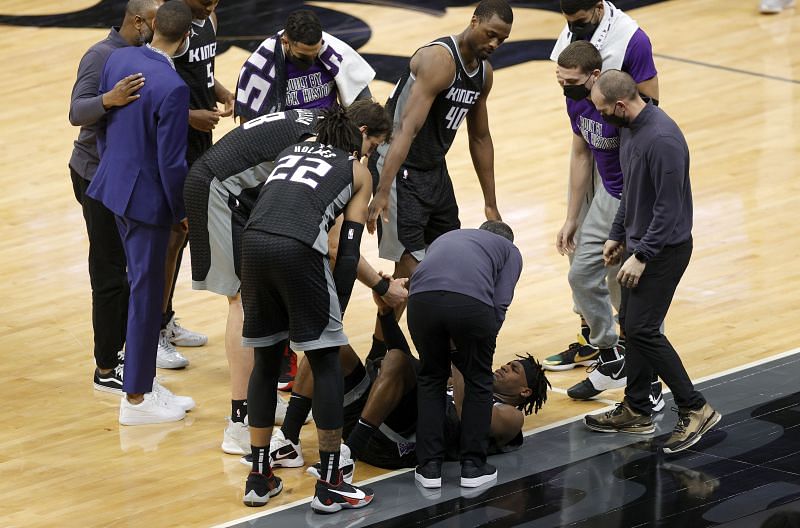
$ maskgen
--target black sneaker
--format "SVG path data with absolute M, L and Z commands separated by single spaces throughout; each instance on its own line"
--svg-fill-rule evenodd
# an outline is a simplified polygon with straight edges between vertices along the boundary
M 297 354 L 287 346 L 282 357 L 280 374 L 277 386 L 278 390 L 290 392 L 292 390 L 295 377 L 297 373 Z
M 322 480 L 317 480 L 314 497 L 311 503 L 312 510 L 318 513 L 334 513 L 344 509 L 352 509 L 361 508 L 369 504 L 374 499 L 374 493 L 372 489 L 368 488 L 355 486 L 344 481 L 340 474 L 340 481 L 338 485 L 334 485 Z
M 611 361 L 604 361 L 600 357 L 588 370 L 588 375 L 586 379 L 568 389 L 567 393 L 570 398 L 578 400 L 587 400 L 597 395 L 606 390 L 625 387 L 627 382 L 624 355 Z
M 657 380 L 652 382 L 651 381 L 650 400 L 652 407 L 653 412 L 659 412 L 663 410 L 665 406 L 665 403 L 663 397 L 663 390 L 662 383 Z
M 495 480 L 497 479 L 497 470 L 495 466 L 484 462 L 480 467 L 473 460 L 464 460 L 461 464 L 461 472 L 460 487 L 474 488 Z
M 247 479 L 243 502 L 246 506 L 255 507 L 260 507 L 267 504 L 270 497 L 274 497 L 282 491 L 283 487 L 281 479 L 273 474 L 268 477 L 261 473 L 251 472 Z
M 97 368 L 95 370 L 93 380 L 95 390 L 111 393 L 122 396 L 123 376 L 124 365 L 120 363 L 112 370 L 106 374 L 101 374 Z
M 441 462 L 436 460 L 431 460 L 423 465 L 417 466 L 415 470 L 415 480 L 421 484 L 424 488 L 441 488 Z
M 568 370 L 578 366 L 588 366 L 596 361 L 600 353 L 599 349 L 589 344 L 583 344 L 579 342 L 575 342 L 570 344 L 566 350 L 558 354 L 545 358 L 542 362 L 542 366 L 545 370 L 554 371 L 559 371 Z

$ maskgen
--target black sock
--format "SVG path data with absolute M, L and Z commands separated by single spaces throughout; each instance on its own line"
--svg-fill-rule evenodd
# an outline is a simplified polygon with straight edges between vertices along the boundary
M 321 470 L 321 477 L 320 479 L 333 485 L 337 485 L 340 483 L 341 473 L 339 469 L 339 465 L 340 451 L 328 452 L 320 450 Z
M 286 414 L 281 430 L 286 438 L 295 444 L 299 444 L 299 433 L 312 407 L 312 399 L 292 392 Z
M 378 339 L 373 335 L 372 340 L 372 345 L 370 350 L 366 359 L 371 360 L 376 360 L 381 358 L 385 356 L 387 350 L 385 342 Z
M 247 400 L 245 399 L 243 400 L 231 400 L 231 422 L 243 423 L 247 415 Z
M 345 443 L 350 448 L 352 459 L 355 460 L 359 459 L 360 452 L 364 449 L 377 428 L 362 418 L 360 418 L 348 437 Z
M 580 329 L 581 334 L 587 343 L 589 343 L 591 333 L 588 324 L 581 323 L 581 327 L 581 331 Z
M 252 461 L 252 472 L 256 473 L 260 473 L 266 476 L 270 476 L 272 472 L 269 462 L 269 447 L 257 447 L 251 445 Z
M 168 310 L 167 312 L 162 313 L 162 318 L 160 328 L 162 330 L 166 329 L 167 324 L 168 324 L 174 315 L 173 311 Z
M 603 362 L 608 362 L 616 360 L 622 357 L 618 352 L 617 347 L 612 347 L 610 348 L 600 348 L 600 360 Z

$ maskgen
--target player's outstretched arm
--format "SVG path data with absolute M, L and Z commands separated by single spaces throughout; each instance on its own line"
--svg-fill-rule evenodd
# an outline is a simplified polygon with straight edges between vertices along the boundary
M 377 217 L 382 216 L 384 222 L 388 221 L 386 214 L 391 186 L 398 171 L 408 155 L 412 142 L 424 124 L 436 95 L 452 84 L 455 74 L 455 64 L 449 52 L 441 46 L 436 45 L 420 49 L 411 60 L 411 71 L 416 78 L 410 90 L 409 96 L 399 123 L 393 132 L 393 138 L 386 156 L 374 198 L 369 205 L 368 226 L 369 233 L 375 233 Z
M 475 170 L 483 193 L 485 205 L 485 215 L 488 220 L 502 220 L 497 206 L 495 190 L 494 161 L 494 150 L 488 122 L 488 111 L 486 102 L 493 83 L 493 71 L 489 63 L 485 61 L 485 76 L 484 87 L 480 96 L 473 107 L 467 115 L 467 121 L 470 152 Z

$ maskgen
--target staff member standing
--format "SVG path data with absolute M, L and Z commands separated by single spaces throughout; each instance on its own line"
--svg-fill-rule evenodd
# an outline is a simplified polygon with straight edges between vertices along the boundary
M 101 203 L 85 195 L 99 163 L 96 133 L 102 118 L 114 107 L 124 106 L 138 99 L 137 92 L 146 82 L 139 72 L 120 80 L 109 92 L 99 93 L 101 75 L 106 61 L 113 51 L 121 47 L 142 45 L 153 39 L 152 27 L 157 8 L 162 4 L 162 0 L 129 0 L 126 6 L 125 15 L 121 27 L 112 27 L 106 38 L 90 47 L 81 59 L 71 96 L 69 119 L 72 125 L 81 127 L 69 163 L 74 194 L 83 211 L 89 243 L 88 267 L 92 292 L 92 320 L 96 368 L 93 381 L 95 389 L 122 395 L 122 350 L 125 340 L 128 298 L 125 255 L 114 220 L 113 214 Z
M 623 71 L 610 70 L 599 77 L 592 89 L 591 99 L 605 121 L 621 129 L 620 159 L 624 180 L 622 200 L 603 252 L 606 264 L 615 264 L 624 252 L 625 258 L 617 277 L 623 289 L 620 320 L 627 337 L 627 384 L 624 401 L 612 411 L 586 416 L 585 423 L 591 429 L 603 432 L 651 433 L 655 430 L 651 417 L 650 382 L 655 372 L 673 392 L 679 415 L 675 429 L 663 448 L 668 454 L 683 450 L 694 444 L 721 419 L 721 415 L 712 408 L 694 387 L 676 351 L 660 330 L 678 284 L 689 262 L 692 250 L 692 198 L 689 174 L 689 150 L 683 134 L 674 121 L 660 109 L 643 101 L 632 78 Z
M 191 10 L 179 0 L 170 0 L 157 10 L 152 46 L 118 48 L 108 59 L 101 79 L 100 92 L 106 92 L 121 79 L 135 72 L 141 72 L 148 82 L 138 91 L 139 99 L 108 114 L 105 127 L 98 131 L 98 149 L 101 161 L 86 195 L 101 202 L 114 214 L 127 259 L 127 273 L 130 287 L 123 386 L 119 420 L 124 426 L 181 420 L 194 403 L 190 398 L 176 397 L 154 381 L 162 297 L 165 279 L 164 261 L 171 224 L 186 223 L 182 192 L 187 170 L 185 158 L 189 102 L 189 89 L 175 71 L 171 56 L 187 36 L 191 20 Z
M 443 234 L 428 247 L 425 259 L 415 271 L 411 281 L 408 309 L 408 326 L 422 362 L 418 378 L 417 466 L 415 480 L 428 489 L 441 487 L 441 467 L 444 457 L 445 392 L 451 361 L 463 375 L 465 386 L 461 415 L 460 449 L 461 487 L 476 487 L 497 478 L 496 468 L 486 462 L 492 410 L 493 378 L 491 369 L 497 334 L 503 322 L 522 268 L 522 256 L 513 243 L 513 232 L 509 226 L 499 221 L 487 221 L 478 229 L 461 229 Z M 451 352 L 451 340 L 457 350 Z

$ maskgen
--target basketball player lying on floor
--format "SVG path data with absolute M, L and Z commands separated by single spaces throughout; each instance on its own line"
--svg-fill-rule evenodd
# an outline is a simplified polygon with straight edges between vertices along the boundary
M 394 311 L 374 293 L 388 350 L 384 358 L 368 361 L 365 366 L 350 345 L 340 347 L 340 361 L 345 380 L 343 444 L 340 459 L 340 467 L 347 482 L 352 482 L 355 460 L 361 460 L 379 468 L 396 469 L 416 466 L 415 435 L 417 423 L 417 401 L 416 378 L 421 362 L 411 354 L 407 340 L 394 317 Z M 494 372 L 493 399 L 489 454 L 513 451 L 519 448 L 523 442 L 522 429 L 524 416 L 538 411 L 546 401 L 549 384 L 539 363 L 529 355 L 507 363 Z M 299 467 L 304 465 L 299 439 L 300 430 L 311 408 L 313 393 L 313 378 L 305 357 L 300 364 L 283 426 L 271 438 L 269 453 L 272 468 Z M 453 392 L 449 393 L 445 427 L 447 460 L 458 460 L 460 413 L 464 394 L 462 374 L 453 366 Z M 315 464 L 306 471 L 319 478 L 319 464 Z M 250 465 L 249 456 L 242 457 L 242 462 Z

